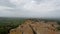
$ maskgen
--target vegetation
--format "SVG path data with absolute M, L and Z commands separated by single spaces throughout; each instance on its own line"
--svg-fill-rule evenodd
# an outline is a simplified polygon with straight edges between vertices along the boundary
M 20 18 L 0 18 L 0 34 L 8 34 L 10 30 L 11 29 L 15 28 L 19 25 L 25 22 L 23 21 L 26 19 Z

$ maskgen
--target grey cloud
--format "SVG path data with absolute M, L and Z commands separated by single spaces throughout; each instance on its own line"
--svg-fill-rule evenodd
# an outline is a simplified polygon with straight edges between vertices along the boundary
M 29 8 L 27 6 L 28 9 L 24 9 L 23 6 L 26 4 L 24 3 L 23 3 L 18 6 L 16 6 L 16 5 L 11 3 L 7 0 L 0 0 L 0 6 L 4 6 L 13 8 L 15 9 L 5 9 L 5 11 L 1 10 L 3 11 L 0 10 L 0 16 L 2 16 L 9 17 L 7 16 L 12 17 L 60 17 L 59 15 L 60 13 L 60 1 L 56 0 L 56 2 L 51 2 L 54 3 L 54 7 L 52 4 L 53 8 L 56 8 L 54 10 L 49 12 L 48 10 L 47 12 L 45 11 L 46 12 L 42 11 L 44 12 L 40 11 L 38 12 L 37 10 L 36 12 L 32 10 L 28 10 Z M 46 2 L 51 3 L 50 0 L 34 0 L 36 4 L 36 8 L 38 3 L 39 5 Z M 34 7 L 30 4 L 28 2 L 29 6 L 28 4 L 29 7 L 31 5 L 32 7 Z M 36 10 L 39 8 L 35 9 Z M 46 6 L 47 6 L 47 5 L 46 4 Z M 44 6 L 43 5 L 43 7 L 44 7 Z
M 6 6 L 15 8 L 17 6 L 15 5 L 14 5 L 7 0 L 0 0 L 0 6 Z

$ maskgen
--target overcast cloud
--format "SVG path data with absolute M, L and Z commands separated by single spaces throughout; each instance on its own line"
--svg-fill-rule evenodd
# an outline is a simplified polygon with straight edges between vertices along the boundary
M 55 17 L 53 18 L 57 17 L 55 18 L 60 17 L 60 0 L 0 0 L 0 17 Z

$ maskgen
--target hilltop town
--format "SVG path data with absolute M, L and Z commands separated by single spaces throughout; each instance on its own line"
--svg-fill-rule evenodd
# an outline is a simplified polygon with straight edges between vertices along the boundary
M 35 20 L 28 19 L 26 20 L 25 21 L 25 22 L 17 27 L 18 28 L 11 29 L 9 34 L 60 34 L 60 31 L 58 31 L 57 27 L 59 27 L 60 25 L 56 24 L 58 23 L 54 21 L 50 21 L 44 22 L 46 21 L 41 21 L 37 20 L 39 21 Z

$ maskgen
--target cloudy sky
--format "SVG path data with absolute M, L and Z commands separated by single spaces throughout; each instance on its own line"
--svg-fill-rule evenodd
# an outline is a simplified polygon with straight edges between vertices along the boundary
M 54 18 L 57 17 L 55 18 L 60 17 L 60 0 L 0 0 L 0 17 L 52 17 Z

